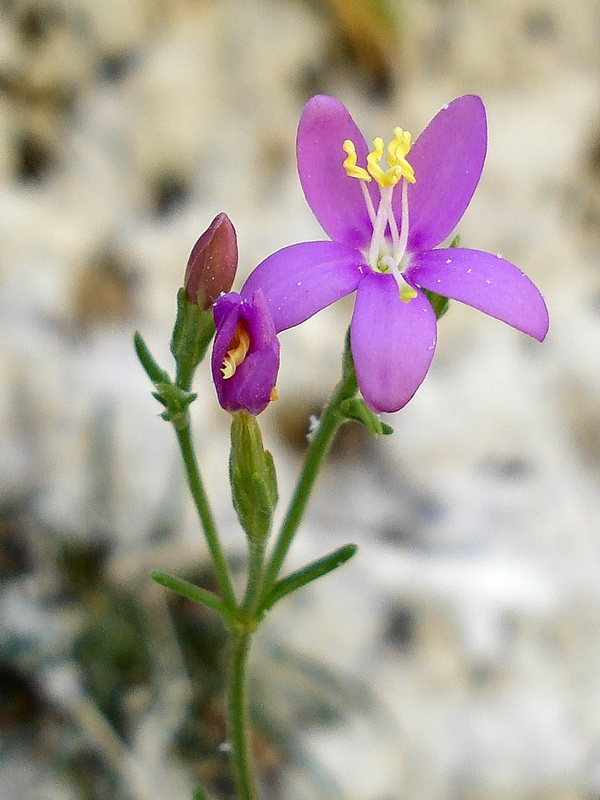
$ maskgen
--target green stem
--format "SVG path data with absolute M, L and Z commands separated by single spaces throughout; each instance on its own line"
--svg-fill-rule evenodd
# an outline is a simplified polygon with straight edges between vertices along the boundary
M 252 633 L 247 631 L 235 637 L 231 657 L 228 684 L 229 735 L 232 748 L 232 761 L 239 800 L 259 800 L 252 766 L 250 741 L 250 728 L 248 708 L 247 685 L 247 665 Z
M 215 522 L 201 477 L 192 441 L 189 416 L 186 412 L 184 425 L 174 425 L 188 480 L 189 487 L 198 513 L 214 566 L 220 591 L 225 605 L 232 614 L 237 613 L 237 603 L 228 566 L 219 538 Z
M 259 608 L 263 607 L 276 581 L 293 539 L 304 513 L 323 461 L 327 454 L 339 429 L 346 419 L 339 409 L 342 402 L 355 395 L 357 390 L 356 378 L 347 339 L 342 378 L 335 389 L 322 415 L 309 447 L 305 462 L 273 550 L 265 571 Z
M 264 568 L 265 552 L 265 546 L 264 542 L 250 543 L 250 556 L 246 589 L 242 607 L 248 619 L 255 619 L 259 602 L 262 585 L 262 573 Z

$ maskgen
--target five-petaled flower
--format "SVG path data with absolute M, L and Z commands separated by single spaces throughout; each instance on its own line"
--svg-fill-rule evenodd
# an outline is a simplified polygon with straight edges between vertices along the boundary
M 277 395 L 275 387 L 279 365 L 280 346 L 268 307 L 261 291 L 257 291 L 245 298 L 234 292 L 223 295 L 216 300 L 213 308 L 216 331 L 212 356 L 212 372 L 219 402 L 224 409 L 230 412 L 246 410 L 253 415 L 260 414 Z
M 441 109 L 412 146 L 411 135 L 397 127 L 386 151 L 386 168 L 379 165 L 384 153 L 384 141 L 375 138 L 371 153 L 347 109 L 336 98 L 314 96 L 303 109 L 297 136 L 298 170 L 305 196 L 315 216 L 332 241 L 309 242 L 288 246 L 268 257 L 250 275 L 241 292 L 246 298 L 261 288 L 278 332 L 295 326 L 338 299 L 357 290 L 351 326 L 351 346 L 359 387 L 367 404 L 374 412 L 397 411 L 409 401 L 428 372 L 436 344 L 437 326 L 434 312 L 422 288 L 470 305 L 541 341 L 548 330 L 548 312 L 540 292 L 521 270 L 499 256 L 466 248 L 436 248 L 453 230 L 469 204 L 481 174 L 488 144 L 484 103 L 475 95 L 464 95 Z

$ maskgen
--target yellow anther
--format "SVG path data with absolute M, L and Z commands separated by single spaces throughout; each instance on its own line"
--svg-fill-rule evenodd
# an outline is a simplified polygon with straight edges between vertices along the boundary
M 277 389 L 274 385 L 270 393 L 270 399 L 273 403 L 279 400 L 279 394 Z
M 356 166 L 357 156 L 354 143 L 350 140 L 344 140 L 342 147 L 347 154 L 347 158 L 343 161 L 343 167 L 349 177 L 353 177 L 367 182 L 371 182 L 371 177 L 365 168 Z
M 238 322 L 235 331 L 224 359 L 221 368 L 222 375 L 225 380 L 231 378 L 235 373 L 238 367 L 244 360 L 248 352 L 250 344 L 250 337 L 243 322 Z
M 380 186 L 391 185 L 395 185 L 397 179 L 392 183 L 386 180 L 386 174 L 380 166 L 379 163 L 382 157 L 384 144 L 382 139 L 378 137 L 373 140 L 373 149 L 367 156 L 367 170 Z
M 373 149 L 367 156 L 367 169 L 357 166 L 357 156 L 354 144 L 349 140 L 345 140 L 342 146 L 348 157 L 342 163 L 347 175 L 364 181 L 370 181 L 372 177 L 381 187 L 394 186 L 403 178 L 412 183 L 416 182 L 413 168 L 405 158 L 411 148 L 412 137 L 410 133 L 396 126 L 394 130 L 394 137 L 387 146 L 387 157 L 388 169 L 384 170 L 380 165 L 384 149 L 384 142 L 379 136 L 373 140 Z
M 411 183 L 415 182 L 414 172 L 412 167 L 405 158 L 411 148 L 412 138 L 410 133 L 398 127 L 394 128 L 394 138 L 389 144 L 387 150 L 387 161 L 390 167 L 395 167 L 400 169 L 402 176 Z

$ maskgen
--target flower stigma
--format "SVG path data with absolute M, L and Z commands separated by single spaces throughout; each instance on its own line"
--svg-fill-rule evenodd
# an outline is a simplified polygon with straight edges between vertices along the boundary
M 393 274 L 399 288 L 399 297 L 402 302 L 408 302 L 418 295 L 416 290 L 409 285 L 402 274 L 401 265 L 406 253 L 409 224 L 408 195 L 408 183 L 416 183 L 413 167 L 406 159 L 411 148 L 412 138 L 409 132 L 398 127 L 394 129 L 394 137 L 386 147 L 387 170 L 380 165 L 384 152 L 384 141 L 378 137 L 373 140 L 373 149 L 366 157 L 366 168 L 357 165 L 357 155 L 354 143 L 350 140 L 345 140 L 341 146 L 347 157 L 343 162 L 343 167 L 349 177 L 359 180 L 363 196 L 373 231 L 367 257 L 368 264 L 374 272 Z M 392 200 L 394 189 L 399 183 L 401 196 L 400 230 L 393 211 Z M 380 199 L 376 210 L 370 193 L 366 186 L 372 179 L 378 184 Z
M 235 331 L 228 348 L 221 367 L 221 372 L 225 380 L 231 378 L 235 373 L 237 369 L 244 360 L 248 352 L 250 344 L 250 337 L 244 322 L 237 322 Z

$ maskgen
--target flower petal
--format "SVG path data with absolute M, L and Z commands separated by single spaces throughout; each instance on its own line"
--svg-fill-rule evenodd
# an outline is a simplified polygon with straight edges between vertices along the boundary
M 297 157 L 299 177 L 308 203 L 319 223 L 330 238 L 360 248 L 366 247 L 370 240 L 372 229 L 359 180 L 348 177 L 342 165 L 346 157 L 341 144 L 349 138 L 355 145 L 359 166 L 365 166 L 368 148 L 362 135 L 344 105 L 336 99 L 323 95 L 316 95 L 305 105 L 299 124 L 297 138 Z M 378 193 L 372 181 L 366 185 L 377 209 Z
M 433 248 L 443 241 L 453 230 L 463 215 L 477 186 L 483 167 L 487 146 L 487 129 L 485 109 L 480 98 L 474 95 L 466 95 L 456 99 L 438 113 L 417 139 L 408 156 L 415 173 L 416 183 L 408 185 L 409 221 L 408 251 L 416 252 Z M 401 192 L 395 191 L 393 200 L 396 219 L 401 219 Z
M 407 303 L 400 301 L 397 282 L 392 276 L 370 273 L 364 277 L 359 286 L 351 326 L 351 346 L 359 387 L 367 405 L 376 413 L 397 411 L 410 400 L 426 375 L 433 357 L 436 341 L 436 321 L 432 308 L 422 292 Z
M 241 291 L 242 296 L 249 297 L 258 289 L 262 289 L 273 319 L 277 332 L 296 326 L 330 304 L 354 291 L 362 277 L 363 259 L 359 251 L 340 243 L 327 241 L 299 243 L 282 249 L 268 257 L 255 268 L 248 278 Z
M 482 251 L 459 248 L 448 248 L 417 254 L 404 276 L 412 283 L 472 306 L 541 341 L 545 338 L 549 324 L 548 310 L 540 292 L 528 277 L 516 266 L 500 257 Z

